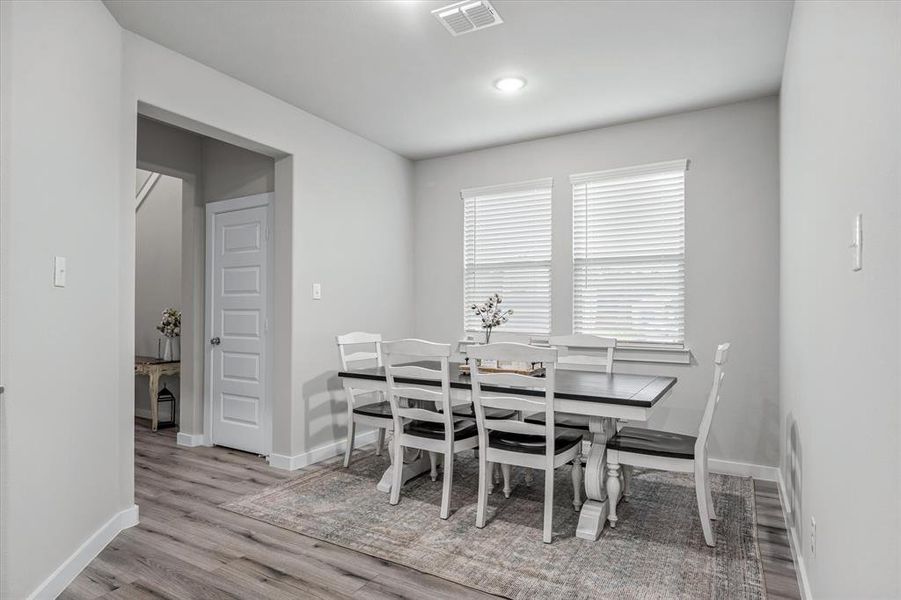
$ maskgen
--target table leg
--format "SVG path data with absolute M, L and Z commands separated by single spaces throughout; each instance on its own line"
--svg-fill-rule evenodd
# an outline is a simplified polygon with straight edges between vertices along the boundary
M 592 437 L 592 442 L 586 463 L 584 477 L 587 498 L 581 509 L 579 521 L 576 532 L 578 538 L 594 541 L 598 539 L 603 528 L 609 512 L 609 505 L 605 486 L 606 464 L 606 442 L 608 438 L 615 434 L 615 425 L 612 419 L 600 417 L 590 417 L 589 426 Z
M 426 472 L 431 472 L 431 463 L 428 453 L 419 450 L 413 451 L 408 449 L 407 451 L 413 453 L 413 457 L 409 458 L 403 456 L 404 464 L 402 471 L 402 482 L 404 483 Z M 390 466 L 383 474 L 377 486 L 378 490 L 384 493 L 390 493 L 391 489 L 392 475 L 392 469 Z M 393 466 L 395 458 L 393 450 L 394 444 L 389 440 L 388 446 L 391 457 L 391 463 Z M 439 463 L 444 455 L 438 454 L 437 459 Z
M 154 369 L 152 369 L 149 374 L 149 391 L 151 415 L 151 429 L 154 433 L 158 428 L 158 413 L 159 373 Z

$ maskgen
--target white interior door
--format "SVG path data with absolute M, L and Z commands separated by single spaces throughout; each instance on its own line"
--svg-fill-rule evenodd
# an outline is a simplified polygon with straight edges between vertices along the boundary
M 269 292 L 268 270 L 270 261 L 269 210 L 272 194 L 262 194 L 207 204 L 207 254 L 206 258 L 207 288 L 206 328 L 208 349 L 207 358 L 207 431 L 212 444 L 263 454 L 271 451 L 271 423 L 267 375 Z

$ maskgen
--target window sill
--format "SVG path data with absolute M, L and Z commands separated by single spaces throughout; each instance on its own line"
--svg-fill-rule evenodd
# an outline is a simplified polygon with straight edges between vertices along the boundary
M 690 348 L 661 347 L 636 344 L 618 344 L 615 351 L 614 362 L 656 363 L 661 364 L 690 365 L 692 360 Z M 463 339 L 458 342 L 457 350 L 461 353 L 465 353 L 467 345 L 482 343 L 477 340 L 471 339 Z
M 665 348 L 649 346 L 621 344 L 616 347 L 614 361 L 621 362 L 657 363 L 691 365 L 691 349 L 686 347 L 682 348 Z

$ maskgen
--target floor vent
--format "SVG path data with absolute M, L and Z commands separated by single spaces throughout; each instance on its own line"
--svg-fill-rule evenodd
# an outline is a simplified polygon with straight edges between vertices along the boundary
M 503 22 L 496 10 L 487 0 L 465 0 L 431 11 L 436 17 L 452 35 L 457 36 L 501 24 Z

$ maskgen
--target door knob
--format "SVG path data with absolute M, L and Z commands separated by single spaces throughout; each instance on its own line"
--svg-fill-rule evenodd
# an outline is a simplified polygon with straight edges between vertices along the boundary
M 210 342 L 213 345 L 218 345 L 222 342 L 221 341 L 219 337 L 215 337 L 211 339 Z

